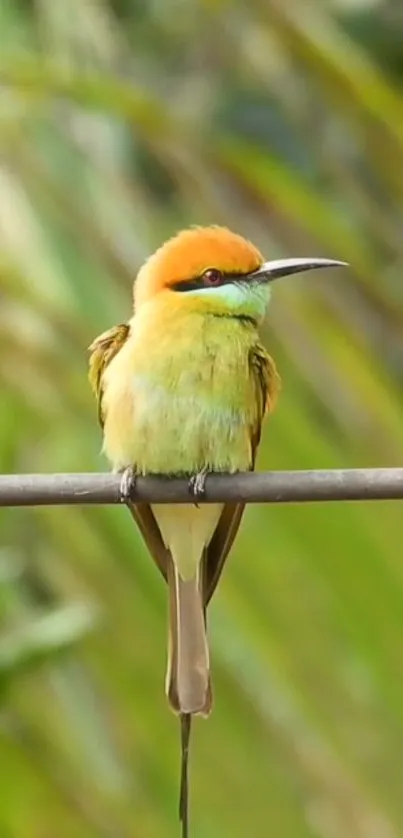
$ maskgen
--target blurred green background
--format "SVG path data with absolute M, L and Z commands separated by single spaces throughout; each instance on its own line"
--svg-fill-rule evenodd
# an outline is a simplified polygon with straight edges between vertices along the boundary
M 351 269 L 299 277 L 277 284 L 265 338 L 285 382 L 277 411 L 266 427 L 259 464 L 261 469 L 400 465 L 403 440 L 403 215 L 403 6 L 398 2 L 333 2 L 322 0 L 68 0 L 0 0 L 0 401 L 1 471 L 12 472 L 105 470 L 95 405 L 87 383 L 87 346 L 97 333 L 130 315 L 132 281 L 142 260 L 167 236 L 190 223 L 223 223 L 253 239 L 268 257 L 312 254 L 350 261 Z M 391 503 L 251 506 L 211 610 L 210 628 L 216 701 L 210 721 L 195 723 L 192 757 L 192 838 L 346 838 L 396 838 L 403 833 L 403 600 L 402 505 Z M 2 511 L 0 521 L 0 838 L 173 838 L 177 835 L 178 729 L 164 698 L 166 591 L 124 508 L 63 508 Z

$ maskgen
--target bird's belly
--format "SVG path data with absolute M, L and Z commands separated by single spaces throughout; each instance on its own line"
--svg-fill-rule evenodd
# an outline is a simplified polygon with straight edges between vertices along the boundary
M 118 469 L 132 464 L 140 474 L 159 473 L 164 474 L 193 473 L 204 470 L 231 472 L 248 469 L 251 463 L 250 420 L 247 409 L 239 406 L 233 407 L 229 398 L 213 403 L 203 394 L 170 391 L 161 384 L 140 376 L 132 376 L 133 398 L 129 398 L 127 386 L 120 396 L 111 400 L 105 425 L 105 450 Z

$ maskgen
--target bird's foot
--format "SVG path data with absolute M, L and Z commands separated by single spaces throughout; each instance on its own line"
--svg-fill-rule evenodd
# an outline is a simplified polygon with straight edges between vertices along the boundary
M 132 498 L 132 491 L 134 487 L 135 489 L 137 475 L 133 467 L 129 466 L 123 470 L 120 485 L 120 496 L 121 502 L 126 504 L 130 502 Z
M 198 509 L 199 505 L 197 501 L 203 498 L 205 494 L 205 488 L 206 480 L 208 473 L 208 469 L 204 469 L 199 472 L 191 476 L 189 480 L 189 490 L 191 494 L 195 500 L 195 505 Z

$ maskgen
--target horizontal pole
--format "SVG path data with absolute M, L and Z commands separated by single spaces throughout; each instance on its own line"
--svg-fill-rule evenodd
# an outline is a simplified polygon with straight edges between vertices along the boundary
M 378 468 L 372 469 L 321 470 L 311 471 L 282 471 L 207 475 L 204 498 L 199 502 L 227 502 L 272 503 L 357 500 L 380 500 L 403 499 L 403 468 Z M 0 507 L 76 504 L 113 504 L 121 502 L 120 485 L 120 474 L 80 473 L 76 474 L 52 474 L 0 475 Z M 132 493 L 133 501 L 160 503 L 181 503 L 192 502 L 188 481 L 184 478 L 171 478 L 159 476 L 138 477 Z

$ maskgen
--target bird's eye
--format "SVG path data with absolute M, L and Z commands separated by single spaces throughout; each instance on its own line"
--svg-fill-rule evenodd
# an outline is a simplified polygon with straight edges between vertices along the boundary
M 205 284 L 209 286 L 217 286 L 221 284 L 222 278 L 222 274 L 220 270 L 212 268 L 205 271 L 202 278 Z

